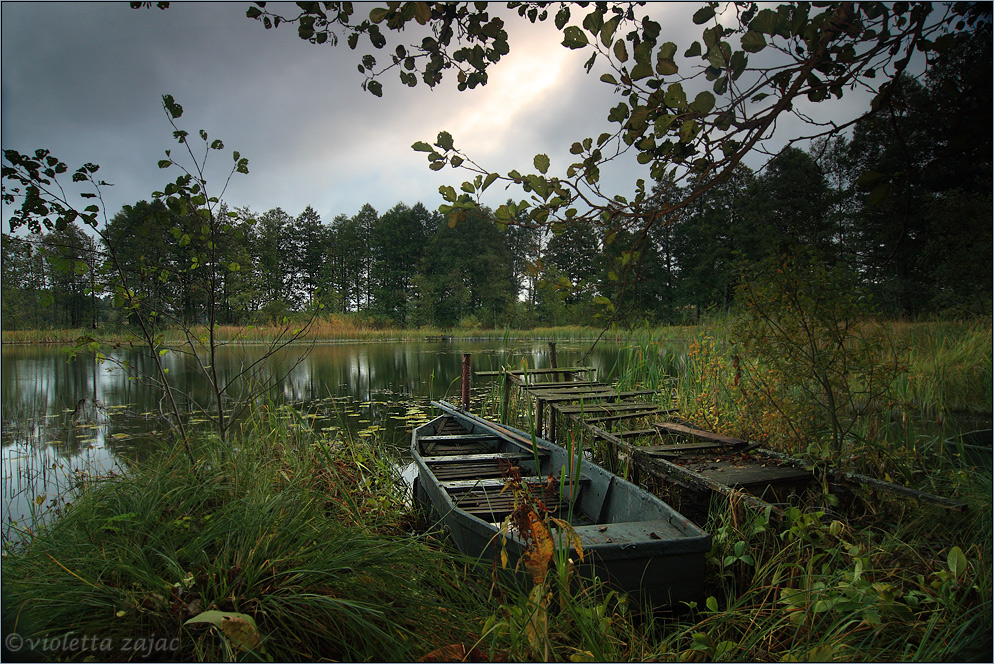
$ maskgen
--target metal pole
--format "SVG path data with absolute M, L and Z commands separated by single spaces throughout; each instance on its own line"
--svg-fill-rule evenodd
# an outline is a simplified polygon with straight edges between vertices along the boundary
M 471 354 L 467 353 L 463 353 L 462 376 L 462 397 L 461 402 L 463 411 L 469 411 L 470 407 L 470 376 Z

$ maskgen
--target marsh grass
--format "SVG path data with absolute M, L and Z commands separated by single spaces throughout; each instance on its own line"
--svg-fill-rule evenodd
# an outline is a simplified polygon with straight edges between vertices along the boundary
M 749 513 L 730 504 L 713 511 L 708 530 L 714 534 L 714 545 L 708 560 L 713 593 L 693 622 L 684 622 L 657 645 L 662 652 L 681 653 L 681 661 L 923 661 L 974 660 L 989 656 L 992 612 L 990 474 L 973 474 L 965 483 L 965 490 L 973 496 L 973 514 L 952 516 L 923 506 L 884 528 L 873 518 L 845 522 L 828 518 L 823 513 L 789 509 L 786 522 L 775 528 L 764 514 Z
M 941 422 L 950 412 L 964 411 L 989 413 L 994 399 L 992 387 L 992 351 L 994 339 L 990 320 L 982 321 L 960 321 L 937 323 L 907 323 L 894 325 L 894 333 L 908 348 L 908 372 L 897 381 L 894 390 L 895 398 L 904 408 L 917 411 L 925 417 Z
M 284 426 L 285 435 L 270 437 L 245 436 L 231 449 L 208 437 L 195 442 L 198 463 L 194 466 L 173 446 L 119 477 L 102 481 L 87 490 L 58 520 L 34 533 L 18 552 L 3 558 L 4 622 L 24 636 L 93 635 L 119 646 L 137 634 L 178 640 L 179 650 L 155 654 L 164 659 L 221 661 L 232 656 L 238 648 L 216 629 L 199 625 L 184 626 L 184 621 L 210 608 L 253 616 L 267 654 L 286 661 L 323 657 L 341 660 L 413 661 L 440 645 L 463 642 L 472 637 L 469 627 L 481 603 L 456 559 L 431 548 L 412 535 L 394 477 L 379 477 L 384 465 L 356 464 L 357 456 L 374 457 L 353 441 L 328 442 Z M 40 653 L 46 657 L 127 659 L 135 654 L 121 651 Z

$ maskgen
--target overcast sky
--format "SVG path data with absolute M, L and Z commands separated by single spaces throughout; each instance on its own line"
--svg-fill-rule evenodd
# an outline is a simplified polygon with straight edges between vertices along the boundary
M 225 143 L 225 152 L 214 157 L 222 169 L 229 166 L 232 148 L 249 158 L 249 176 L 236 176 L 225 197 L 231 206 L 247 206 L 256 214 L 278 206 L 294 216 L 311 204 L 326 223 L 339 214 L 353 215 L 368 201 L 381 213 L 399 202 L 422 202 L 432 210 L 442 202 L 437 190 L 442 183 L 457 186 L 466 176 L 454 170 L 429 171 L 424 154 L 411 151 L 411 144 L 421 139 L 432 143 L 440 130 L 447 130 L 470 156 L 489 169 L 533 171 L 532 158 L 538 152 L 552 156 L 552 172 L 561 173 L 572 160 L 567 150 L 572 141 L 610 129 L 606 114 L 615 103 L 611 86 L 598 81 L 600 69 L 586 75 L 582 65 L 590 53 L 565 49 L 551 20 L 534 26 L 514 17 L 508 21 L 511 53 L 492 69 L 488 86 L 460 93 L 448 78 L 433 92 L 423 85 L 407 89 L 391 72 L 384 80 L 384 96 L 379 99 L 359 89 L 362 79 L 356 68 L 361 54 L 373 50 L 311 45 L 299 39 L 292 25 L 269 31 L 244 15 L 249 3 L 174 3 L 170 10 L 131 10 L 126 3 L 1 2 L 2 146 L 25 152 L 44 146 L 74 169 L 86 161 L 100 164 L 102 178 L 116 185 L 105 193 L 109 215 L 152 194 L 179 173 L 156 168 L 164 150 L 175 147 L 160 96 L 170 93 L 185 110 L 180 126 L 192 133 L 201 128 Z M 689 19 L 697 4 L 669 3 L 652 6 L 653 15 L 664 24 L 664 36 L 685 48 L 701 31 Z M 605 172 L 606 191 L 631 195 L 636 178 L 649 176 L 631 160 Z M 496 206 L 513 193 L 493 186 L 484 202 Z M 357 2 L 357 14 L 365 14 L 371 5 Z M 574 11 L 573 25 L 582 21 L 583 10 Z

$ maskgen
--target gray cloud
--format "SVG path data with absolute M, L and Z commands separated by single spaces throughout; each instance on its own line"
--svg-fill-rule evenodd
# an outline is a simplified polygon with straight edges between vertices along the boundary
M 148 196 L 177 174 L 155 167 L 165 149 L 177 149 L 159 99 L 168 92 L 186 109 L 181 126 L 192 132 L 201 128 L 250 159 L 250 175 L 235 177 L 226 197 L 229 202 L 260 212 L 278 206 L 295 215 L 310 203 L 326 221 L 341 213 L 352 215 L 367 201 L 382 212 L 400 201 L 437 206 L 439 184 L 457 184 L 468 176 L 455 170 L 429 171 L 424 155 L 409 148 L 417 140 L 432 140 L 444 128 L 487 168 L 530 170 L 534 153 L 548 153 L 559 173 L 573 160 L 568 151 L 572 141 L 613 129 L 605 118 L 614 103 L 611 87 L 599 81 L 600 66 L 588 75 L 581 68 L 589 54 L 565 50 L 552 23 L 533 25 L 508 17 L 512 53 L 492 71 L 490 85 L 458 94 L 449 80 L 436 90 L 406 88 L 388 74 L 382 100 L 362 91 L 356 65 L 363 50 L 311 45 L 298 39 L 293 25 L 270 31 L 244 16 L 247 3 L 176 3 L 168 10 L 130 10 L 126 3 L 2 3 L 0 7 L 3 147 L 26 151 L 45 146 L 73 167 L 89 161 L 102 165 L 101 176 L 116 185 L 107 192 L 108 213 Z M 691 27 L 687 4 L 651 6 L 663 22 L 665 38 L 687 45 L 690 35 L 676 32 Z M 604 173 L 610 193 L 631 193 L 636 178 L 648 175 L 630 159 Z M 493 206 L 522 192 L 505 192 L 495 186 L 484 201 Z M 231 164 L 228 154 L 215 157 L 219 175 Z M 579 24 L 584 10 L 577 9 L 571 22 Z M 556 77 L 542 83 L 551 70 Z

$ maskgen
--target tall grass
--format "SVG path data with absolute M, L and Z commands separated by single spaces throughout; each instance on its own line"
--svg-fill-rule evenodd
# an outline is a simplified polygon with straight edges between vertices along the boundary
M 936 323 L 913 323 L 893 324 L 895 335 L 908 350 L 908 370 L 895 385 L 894 393 L 904 407 L 918 411 L 927 417 L 939 420 L 948 412 L 967 411 L 990 413 L 994 398 L 992 387 L 992 349 L 994 345 L 991 320 L 981 321 L 960 321 Z
M 713 594 L 696 618 L 668 631 L 658 648 L 664 652 L 681 654 L 680 661 L 980 661 L 990 653 L 992 611 L 990 474 L 974 474 L 967 483 L 976 508 L 973 515 L 951 516 L 923 508 L 882 530 L 872 519 L 847 523 L 829 520 L 819 513 L 790 509 L 787 522 L 775 530 L 763 514 L 746 514 L 731 504 L 714 512 L 708 530 L 714 534 L 714 547 L 709 558 Z
M 429 547 L 408 533 L 412 527 L 394 477 L 383 476 L 384 464 L 356 463 L 357 456 L 372 456 L 351 441 L 329 442 L 282 425 L 275 436 L 246 435 L 231 449 L 208 437 L 196 442 L 197 464 L 192 466 L 177 445 L 134 467 L 124 476 L 104 481 L 85 492 L 65 514 L 3 559 L 3 619 L 20 635 L 56 639 L 65 634 L 93 635 L 114 649 L 107 652 L 76 650 L 36 653 L 47 658 L 133 658 L 125 646 L 136 635 L 160 637 L 177 650 L 155 654 L 166 659 L 219 661 L 231 657 L 239 647 L 217 629 L 183 623 L 206 610 L 235 612 L 253 617 L 266 652 L 278 660 L 293 661 L 318 657 L 342 660 L 413 661 L 440 646 L 469 640 L 481 601 L 453 558 Z M 256 433 L 266 432 L 269 424 L 260 420 Z

